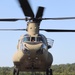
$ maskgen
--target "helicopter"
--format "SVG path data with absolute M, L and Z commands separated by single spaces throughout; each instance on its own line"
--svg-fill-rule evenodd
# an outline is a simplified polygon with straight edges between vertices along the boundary
M 22 30 L 26 30 L 27 32 L 27 34 L 21 36 L 19 40 L 18 41 L 17 50 L 13 56 L 13 60 L 14 66 L 13 75 L 17 75 L 15 74 L 19 75 L 19 71 L 23 71 L 28 72 L 33 71 L 31 72 L 40 71 L 40 72 L 45 71 L 46 73 L 46 75 L 50 75 L 48 74 L 52 75 L 52 71 L 51 66 L 53 61 L 53 57 L 51 53 L 47 50 L 53 47 L 52 46 L 54 41 L 54 40 L 51 39 L 50 42 L 51 40 L 52 44 L 51 43 L 47 43 L 49 42 L 46 37 L 47 36 L 43 36 L 45 35 L 39 33 L 40 30 L 42 31 L 51 32 L 75 32 L 75 30 L 68 30 L 64 29 L 66 30 L 58 29 L 40 29 L 40 28 L 40 24 L 42 20 L 60 20 L 71 19 L 75 19 L 75 17 L 71 17 L 55 18 L 42 18 L 44 11 L 45 7 L 39 6 L 37 11 L 36 16 L 34 14 L 28 0 L 19 0 L 19 3 L 23 11 L 25 16 L 27 17 L 25 18 L 17 18 L 17 19 L 15 18 L 11 19 L 13 18 L 7 19 L 0 19 L 0 21 L 14 21 L 23 20 L 27 21 L 27 28 L 25 29 L 0 29 L 1 30 L 14 30 L 12 31 L 17 30 L 15 31 Z

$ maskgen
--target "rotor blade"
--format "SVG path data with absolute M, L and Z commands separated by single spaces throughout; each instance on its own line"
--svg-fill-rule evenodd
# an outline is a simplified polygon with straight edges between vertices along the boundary
M 0 29 L 0 31 L 25 31 L 27 29 Z
M 42 18 L 44 10 L 44 7 L 39 7 L 37 11 L 36 17 L 34 17 L 38 19 L 34 19 L 36 20 L 34 21 L 39 22 L 43 19 L 39 19 L 38 18 Z
M 9 22 L 13 21 L 12 22 L 20 20 L 27 20 L 25 21 L 30 20 L 32 19 L 30 18 L 5 18 L 1 19 L 0 17 L 0 21 L 11 21 Z
M 48 32 L 75 32 L 75 30 L 71 30 L 65 29 L 40 29 L 40 30 Z
M 55 18 L 42 18 L 38 17 L 40 18 L 2 18 L 4 19 L 0 18 L 0 21 L 15 21 L 22 20 L 26 20 L 26 21 L 34 19 L 39 20 L 69 20 L 67 19 L 71 20 L 69 19 L 75 19 L 75 17 L 67 17 Z
M 39 7 L 37 11 L 36 18 L 42 18 L 44 10 L 44 7 Z
M 20 19 L 0 19 L 0 21 L 18 21 Z
M 59 17 L 57 18 L 40 18 L 38 19 L 47 20 L 66 20 L 75 19 L 75 17 Z
M 29 0 L 19 0 L 20 5 L 23 11 L 25 16 L 34 17 L 34 14 L 32 10 L 28 1 Z

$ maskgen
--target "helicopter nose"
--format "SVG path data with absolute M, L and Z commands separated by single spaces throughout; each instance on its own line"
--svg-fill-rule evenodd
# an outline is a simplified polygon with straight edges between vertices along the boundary
M 42 45 L 42 43 L 25 43 L 25 47 L 29 50 L 36 50 L 34 51 L 41 49 Z

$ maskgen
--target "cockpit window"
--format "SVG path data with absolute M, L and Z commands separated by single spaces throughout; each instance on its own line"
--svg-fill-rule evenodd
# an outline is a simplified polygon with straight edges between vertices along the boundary
M 32 42 L 35 41 L 35 37 L 31 37 L 31 40 Z
M 24 42 L 30 41 L 30 37 L 24 37 L 23 39 L 23 43 Z
M 31 37 L 31 43 L 33 41 L 38 42 L 42 41 L 42 39 L 39 35 L 38 37 Z
M 41 37 L 37 37 L 37 41 L 42 41 L 42 38 Z

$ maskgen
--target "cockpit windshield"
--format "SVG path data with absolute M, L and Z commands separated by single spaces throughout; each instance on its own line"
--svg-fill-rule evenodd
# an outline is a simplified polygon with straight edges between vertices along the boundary
M 35 43 L 33 44 L 38 43 L 43 43 L 43 46 L 42 44 L 43 48 L 47 48 L 48 44 L 47 39 L 44 35 L 40 34 L 37 36 L 35 36 L 23 35 L 19 41 L 18 46 L 19 44 L 19 49 L 22 49 L 20 50 L 24 49 L 24 43 L 30 43 L 28 44 L 33 43 Z
M 40 36 L 36 37 L 24 36 L 23 38 L 23 42 L 34 42 L 32 41 L 37 42 L 43 41 L 42 40 L 42 38 Z

